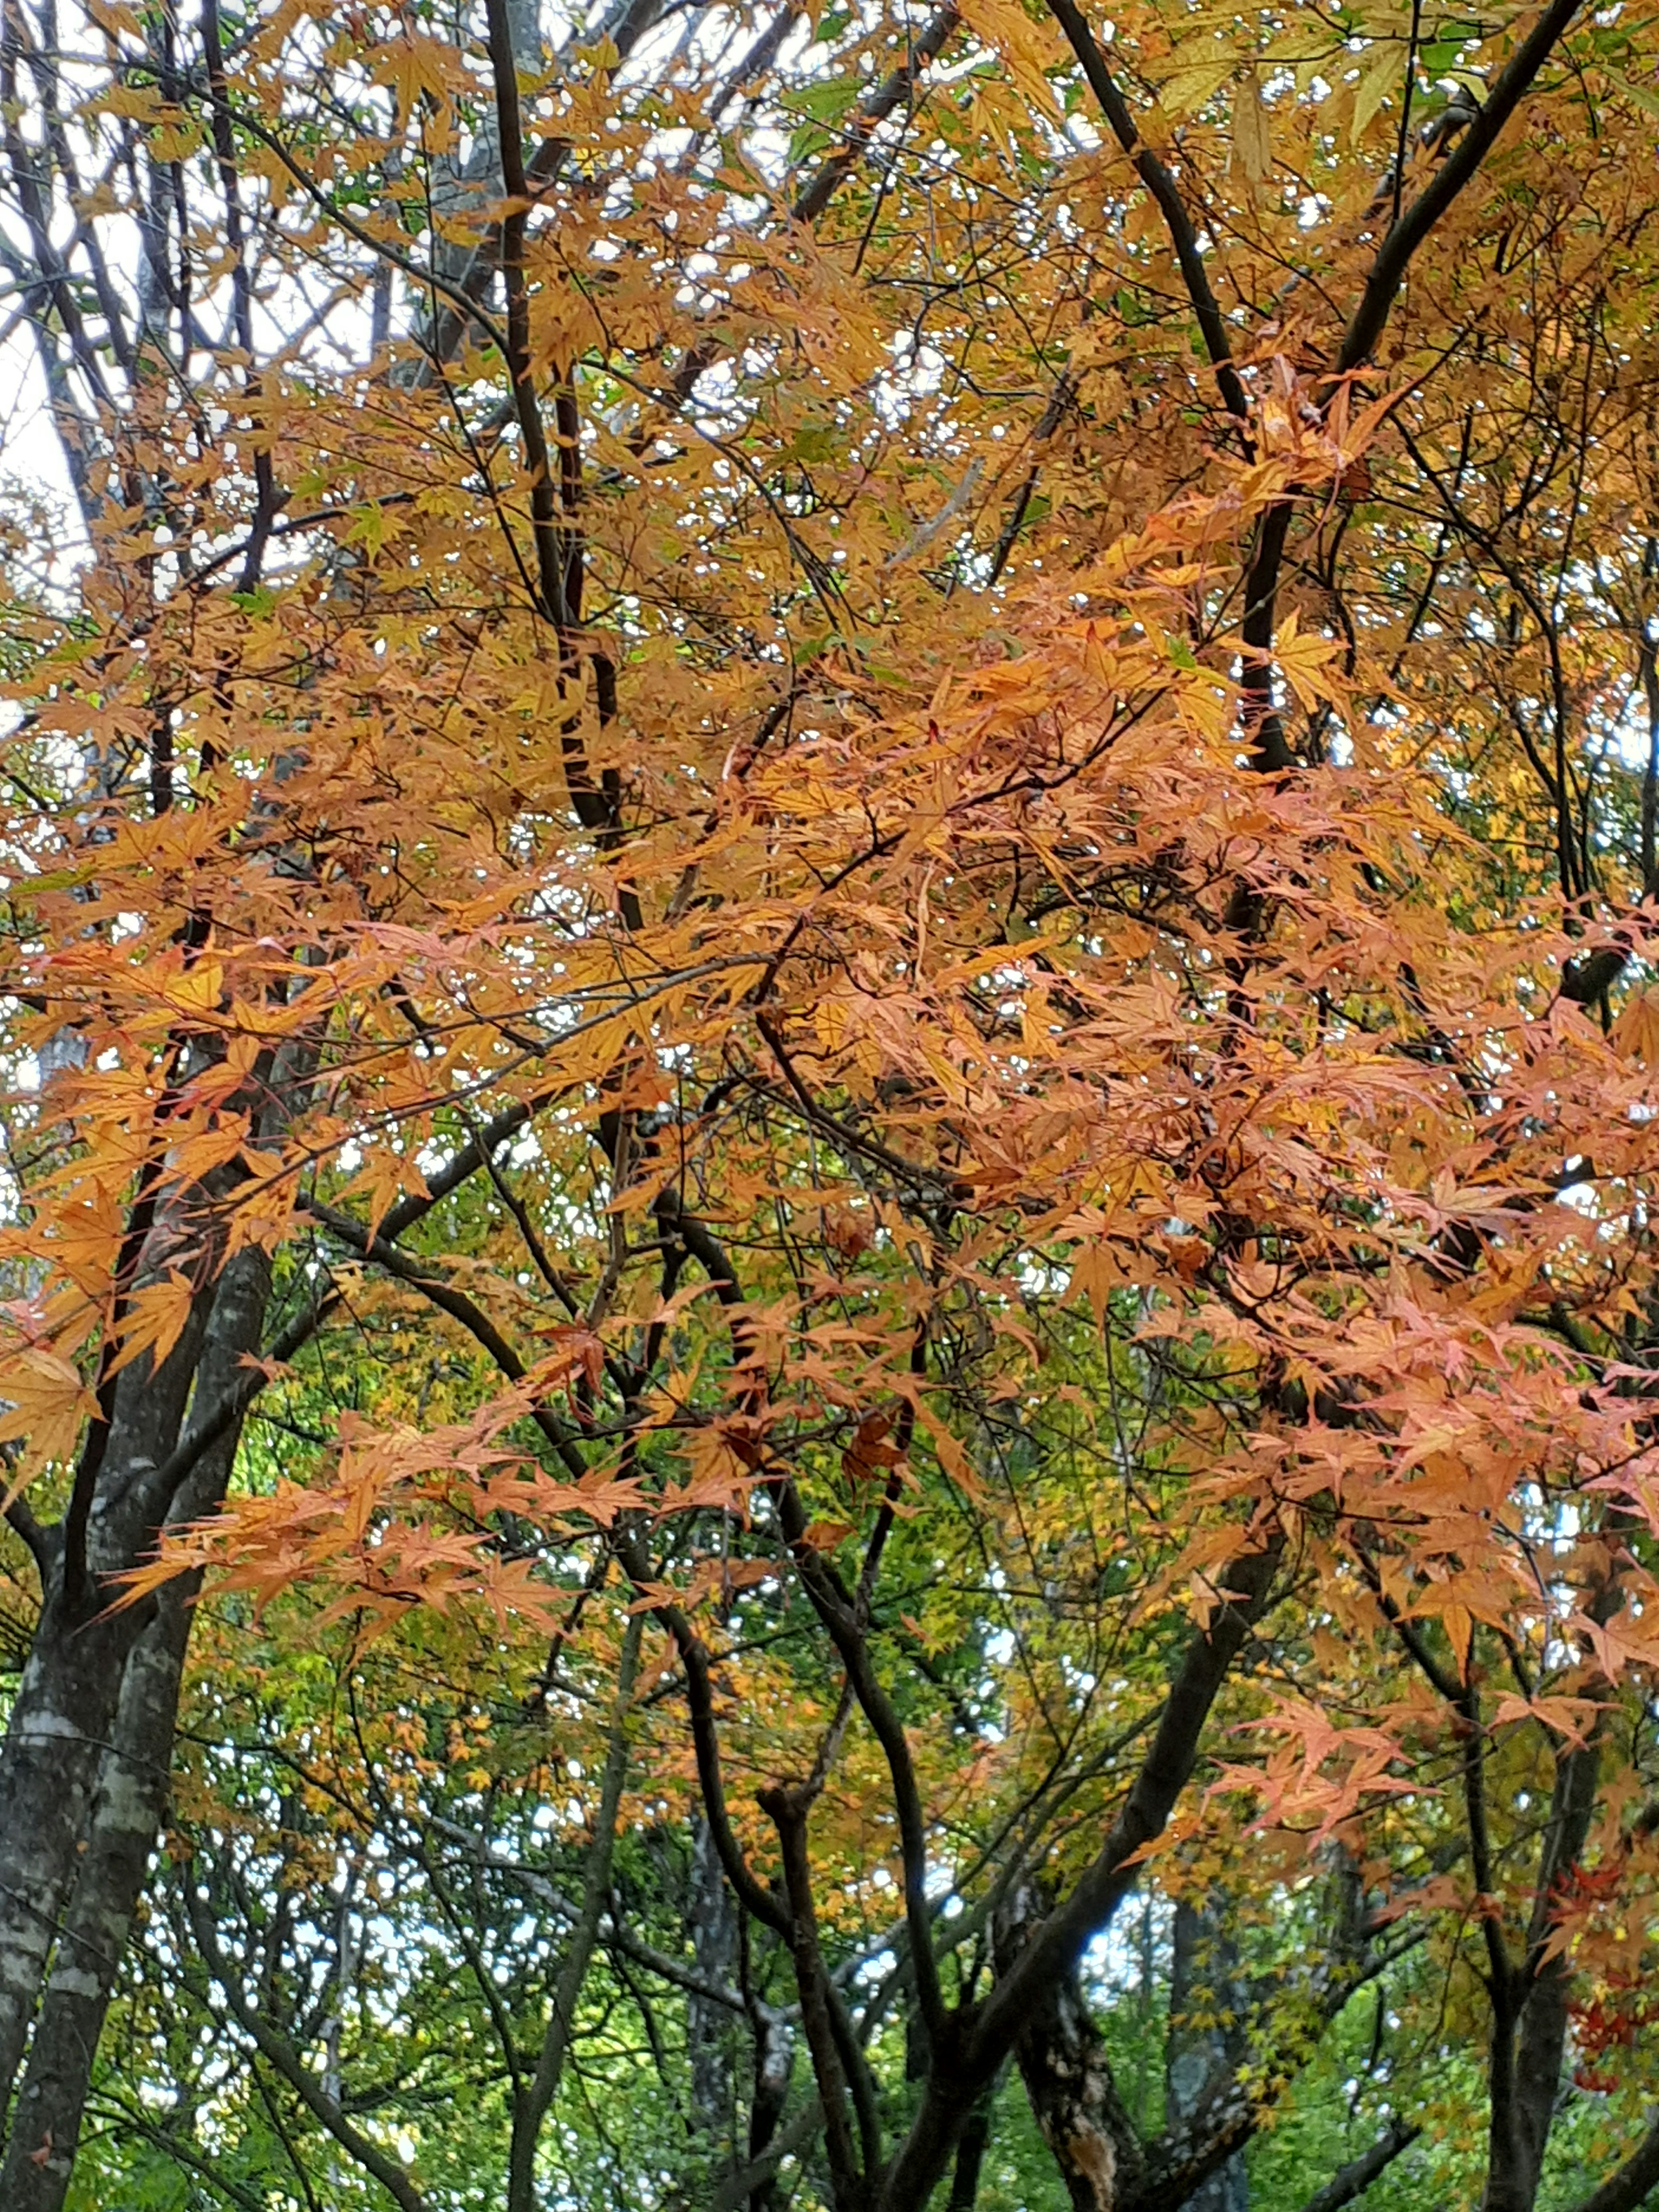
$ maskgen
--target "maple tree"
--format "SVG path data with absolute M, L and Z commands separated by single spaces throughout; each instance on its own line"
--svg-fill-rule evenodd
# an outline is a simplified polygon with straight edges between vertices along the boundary
M 4 4 L 1 252 L 78 523 L 76 553 L 20 493 L 7 515 L 5 1537 L 19 1668 L 0 1757 L 0 2197 L 25 2212 L 66 2202 L 88 2102 L 229 2203 L 284 2201 L 322 2159 L 341 2201 L 536 2205 L 607 2009 L 672 2006 L 693 2089 L 687 2187 L 712 2201 L 890 2212 L 977 2197 L 1018 2075 L 1046 2185 L 1098 2212 L 1229 2201 L 1243 2151 L 1328 2069 L 1368 1997 L 1458 2026 L 1461 2098 L 1390 2075 L 1312 2197 L 1328 2212 L 1413 2157 L 1493 2212 L 1634 2207 L 1659 2177 L 1649 2086 L 1654 1575 L 1651 908 L 1659 826 L 1652 33 L 1619 8 L 1443 19 L 1419 7 L 1082 14 L 1072 0 L 971 0 L 931 15 L 623 7 L 551 36 L 533 9 Z M 227 2124 L 162 2126 L 149 2072 L 199 2111 L 232 2095 L 156 2025 L 155 1978 L 245 2057 L 289 2178 L 221 2160 Z M 1136 1894 L 1164 1906 L 1158 2095 L 1131 2101 L 1097 1972 Z M 458 2149 L 410 2083 L 462 2081 L 494 2120 Z M 400 2005 L 421 2021 L 390 2086 L 360 2078 Z M 126 2079 L 94 2070 L 112 2006 Z M 295 1669 L 331 1654 L 331 1701 Z

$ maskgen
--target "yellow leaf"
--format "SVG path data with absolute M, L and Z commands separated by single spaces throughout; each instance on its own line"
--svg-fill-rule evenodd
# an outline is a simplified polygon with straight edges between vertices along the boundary
M 1240 173 L 1253 188 L 1264 182 L 1271 168 L 1271 147 L 1267 112 L 1261 97 L 1258 72 L 1253 64 L 1236 94 L 1233 107 L 1233 151 Z
M 1401 59 L 1392 45 L 1381 47 L 1355 87 L 1351 134 L 1352 142 L 1358 144 L 1370 122 L 1389 93 L 1397 88 L 1401 76 Z
M 174 1272 L 163 1282 L 149 1285 L 132 1294 L 120 1323 L 121 1345 L 107 1371 L 116 1374 L 146 1351 L 151 1354 L 155 1367 L 160 1368 L 175 1346 L 189 1317 L 195 1293 L 188 1279 Z
M 51 1461 L 64 1462 L 73 1455 L 82 1419 L 96 1417 L 96 1401 L 71 1363 L 44 1346 L 26 1345 L 9 1351 L 0 1368 L 0 1401 L 10 1401 L 0 1416 L 0 1442 L 21 1441 L 24 1448 L 17 1464 L 18 1486 Z
M 369 1198 L 368 1231 L 371 1238 L 377 1235 L 380 1224 L 395 1202 L 406 1194 L 421 1200 L 429 1195 L 424 1179 L 413 1158 L 384 1146 L 375 1146 L 368 1152 L 362 1168 L 342 1193 L 342 1196 L 366 1193 Z
M 1054 113 L 1059 106 L 1046 70 L 1056 57 L 1023 9 L 1005 0 L 965 0 L 961 14 L 973 33 L 1002 56 L 1015 86 L 1041 112 Z
M 1197 64 L 1190 64 L 1176 70 L 1158 88 L 1158 105 L 1167 117 L 1175 120 L 1196 112 L 1226 84 L 1237 69 L 1237 58 L 1229 52 Z
M 1280 628 L 1273 647 L 1274 658 L 1299 702 L 1310 712 L 1322 699 L 1335 702 L 1339 695 L 1324 671 L 1343 649 L 1339 641 L 1301 634 L 1297 614 L 1293 611 Z
M 163 996 L 168 1003 L 183 1012 L 199 1014 L 217 1012 L 223 990 L 224 973 L 222 963 L 203 959 L 167 981 L 163 988 Z

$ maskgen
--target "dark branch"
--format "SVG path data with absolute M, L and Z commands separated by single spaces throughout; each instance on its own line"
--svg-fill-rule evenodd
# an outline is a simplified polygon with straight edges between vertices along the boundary
M 1111 76 L 1102 51 L 1075 0 L 1048 0 L 1050 9 L 1071 44 L 1113 132 L 1164 217 L 1226 410 L 1242 422 L 1248 419 L 1248 400 L 1235 367 L 1222 313 L 1205 269 L 1194 228 L 1177 185 L 1167 167 L 1142 141 L 1132 113 Z
M 1575 15 L 1581 0 L 1553 0 L 1497 79 L 1487 99 L 1471 120 L 1431 181 L 1389 231 L 1377 252 L 1360 301 L 1346 331 L 1336 363 L 1337 374 L 1348 374 L 1372 356 L 1414 254 L 1474 175 Z
M 1337 2212 L 1359 2197 L 1421 2133 L 1420 2127 L 1395 2120 L 1370 2148 L 1343 2166 L 1303 2206 L 1303 2212 Z

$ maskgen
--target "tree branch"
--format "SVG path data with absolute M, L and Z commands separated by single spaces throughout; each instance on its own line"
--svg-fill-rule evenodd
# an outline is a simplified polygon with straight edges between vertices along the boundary
M 1474 175 L 1579 8 L 1580 0 L 1553 0 L 1495 82 L 1490 94 L 1425 188 L 1386 235 L 1375 258 L 1360 301 L 1346 330 L 1334 368 L 1339 375 L 1352 372 L 1372 356 L 1414 254 Z
M 1116 139 L 1161 212 L 1226 410 L 1242 424 L 1248 420 L 1248 400 L 1233 362 L 1224 322 L 1200 252 L 1196 231 L 1177 185 L 1168 168 L 1142 141 L 1132 113 L 1111 76 L 1103 54 L 1075 0 L 1048 0 L 1049 9 L 1066 36 Z
M 503 189 L 510 204 L 501 227 L 501 264 L 507 293 L 506 362 L 530 481 L 531 509 L 543 612 L 556 629 L 564 629 L 568 619 L 564 553 L 558 526 L 557 500 L 546 434 L 537 396 L 531 356 L 529 303 L 523 251 L 532 194 L 524 161 L 516 63 L 505 0 L 487 0 L 489 47 L 499 131 Z
M 285 2036 L 267 2021 L 240 1990 L 234 1965 L 225 1958 L 209 1921 L 207 1908 L 197 1893 L 198 1881 L 192 1867 L 181 1885 L 186 1910 L 202 1959 L 224 1994 L 227 2006 L 243 2030 L 322 2126 L 362 2167 L 385 2188 L 404 2212 L 428 2212 L 426 2201 L 401 2165 L 388 2156 L 356 2127 Z
M 306 1200 L 304 1208 L 338 1238 L 368 1261 L 408 1284 L 468 1331 L 510 1382 L 521 1382 L 530 1370 L 518 1352 L 483 1309 L 430 1268 L 392 1247 L 383 1236 L 372 1237 L 349 1215 L 315 1198 Z M 579 1480 L 589 1471 L 577 1445 L 546 1406 L 538 1404 L 531 1407 L 531 1414 L 568 1472 Z
M 1359 2197 L 1422 2132 L 1420 2127 L 1395 2119 L 1370 2149 L 1341 2167 L 1303 2207 L 1303 2212 L 1337 2212 Z
M 831 2000 L 819 1948 L 805 1826 L 812 1792 L 780 1785 L 762 1790 L 758 1801 L 778 1830 L 790 1911 L 789 1942 L 802 2009 L 802 2021 L 823 2107 L 825 2142 L 836 2206 L 851 2210 L 861 2195 L 860 2177 L 846 2112 L 847 2083 L 830 2008 Z
M 507 2212 L 532 2212 L 535 2190 L 535 2154 L 542 2125 L 560 2084 L 574 2032 L 577 2004 L 591 1965 L 609 1887 L 619 1806 L 628 1765 L 627 1718 L 637 1671 L 642 1620 L 637 1613 L 630 1618 L 623 1640 L 611 1718 L 610 1736 L 592 1835 L 582 1868 L 583 1901 L 560 1969 L 544 2037 L 532 2080 L 514 2098 Z
M 823 213 L 837 188 L 860 161 L 877 126 L 900 106 L 910 100 L 918 76 L 937 56 L 961 19 L 955 0 L 947 0 L 929 19 L 910 45 L 906 60 L 862 95 L 845 131 L 842 147 L 828 156 L 794 201 L 792 212 L 797 222 L 811 222 Z
M 936 2047 L 928 2087 L 904 2143 L 889 2168 L 877 2204 L 879 2212 L 909 2212 L 939 2180 L 980 2091 L 1013 2048 L 1036 1994 L 1074 1963 L 1091 1938 L 1109 1924 L 1120 1902 L 1134 1884 L 1141 1851 L 1161 1833 L 1197 1763 L 1202 1733 L 1215 1697 L 1251 1629 L 1267 1608 L 1284 1542 L 1276 1534 L 1260 1549 L 1234 1562 L 1226 1571 L 1230 1591 L 1189 1641 L 1170 1689 L 1152 1743 L 1100 1851 L 969 2021 L 951 2021 L 952 2035 L 945 2047 Z

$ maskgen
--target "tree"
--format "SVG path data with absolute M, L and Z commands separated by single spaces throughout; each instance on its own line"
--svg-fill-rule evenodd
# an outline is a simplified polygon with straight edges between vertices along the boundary
M 533 16 L 384 9 L 36 11 L 7 0 L 5 257 L 85 534 L 72 580 L 15 525 L 7 820 L 9 1526 L 35 1583 L 0 1779 L 0 2074 L 12 2102 L 0 2194 L 20 2209 L 61 2204 L 134 1922 L 186 2001 L 226 2025 L 270 2117 L 408 2209 L 468 2177 L 380 2121 L 422 2076 L 351 2085 L 368 1955 L 353 1897 L 384 1862 L 471 1975 L 465 2036 L 434 2070 L 490 2085 L 510 2212 L 537 2203 L 574 2051 L 635 1968 L 674 1989 L 701 2067 L 698 2187 L 764 2204 L 787 2159 L 836 2212 L 972 2202 L 1013 2069 L 1073 2203 L 1176 2207 L 1231 2166 L 1366 1988 L 1451 1991 L 1486 2054 L 1486 2212 L 1531 2212 L 1574 2056 L 1638 2047 L 1653 1736 L 1650 922 L 1656 762 L 1629 734 L 1653 690 L 1652 59 L 1646 30 L 1570 5 L 1480 26 L 1359 13 L 1087 19 L 1067 0 L 896 15 L 619 12 L 547 50 Z M 447 1632 L 468 1663 L 455 1724 L 495 1678 L 588 1745 L 550 1864 L 523 1858 L 546 1765 L 517 1749 L 458 1793 L 433 1704 L 367 1735 L 326 1817 L 346 1736 L 284 1710 L 156 1844 L 198 1589 L 337 1652 L 341 1683 Z M 1200 2094 L 1133 2122 L 1080 1970 L 1147 1880 L 1179 1910 L 1173 2051 L 1210 2039 Z M 1659 2153 L 1638 2124 L 1597 2145 L 1596 2212 L 1639 2201 Z M 1386 2169 L 1419 2122 L 1382 2096 L 1375 2136 L 1317 2181 L 1331 2206 Z M 641 1882 L 647 1934 L 611 1893 L 654 1826 L 680 1853 Z M 250 2190 L 200 2133 L 156 2127 L 222 2199 Z M 1274 1958 L 1250 1930 L 1307 1886 L 1300 1956 Z M 220 2094 L 153 2036 L 146 2064 Z

